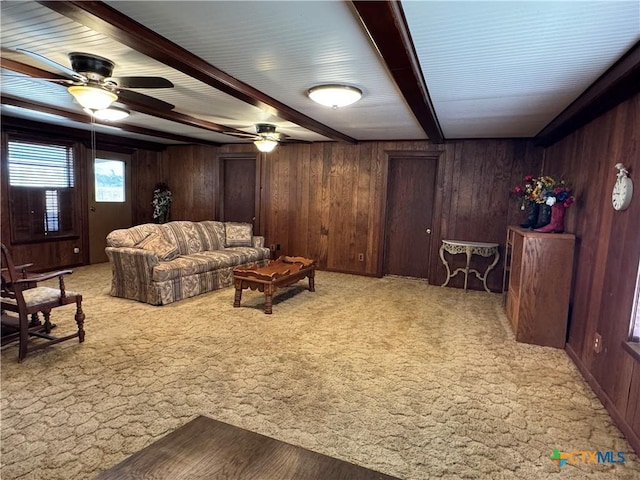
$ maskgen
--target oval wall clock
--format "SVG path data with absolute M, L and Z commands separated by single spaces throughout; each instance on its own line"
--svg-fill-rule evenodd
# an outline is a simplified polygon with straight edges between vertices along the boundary
M 614 167 L 618 169 L 617 179 L 612 191 L 612 202 L 614 210 L 625 210 L 630 204 L 633 193 L 633 183 L 631 179 L 628 175 L 628 173 L 623 164 L 619 163 Z

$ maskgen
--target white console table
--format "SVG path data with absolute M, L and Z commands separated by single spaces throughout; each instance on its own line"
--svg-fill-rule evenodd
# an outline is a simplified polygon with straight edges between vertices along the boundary
M 462 271 L 465 277 L 464 284 L 464 290 L 467 291 L 468 275 L 470 273 L 475 274 L 477 278 L 483 282 L 484 289 L 489 292 L 486 282 L 487 274 L 494 268 L 498 262 L 500 257 L 498 250 L 499 243 L 490 243 L 474 242 L 454 240 L 443 240 L 439 252 L 443 263 L 447 271 L 447 280 L 441 285 L 444 287 L 449 283 L 450 279 Z M 470 269 L 471 259 L 472 255 L 478 255 L 484 257 L 489 257 L 494 256 L 494 260 L 487 268 L 482 275 L 477 269 Z M 462 253 L 466 254 L 466 266 L 463 268 L 458 268 L 452 272 L 444 254 L 446 252 L 453 255 Z

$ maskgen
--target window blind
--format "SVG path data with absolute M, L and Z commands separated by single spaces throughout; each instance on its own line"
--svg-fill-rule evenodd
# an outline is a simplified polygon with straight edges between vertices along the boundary
M 32 143 L 10 140 L 8 147 L 9 159 L 8 163 L 9 169 L 9 181 L 11 186 L 45 187 L 64 188 L 74 187 L 73 151 L 71 146 Z

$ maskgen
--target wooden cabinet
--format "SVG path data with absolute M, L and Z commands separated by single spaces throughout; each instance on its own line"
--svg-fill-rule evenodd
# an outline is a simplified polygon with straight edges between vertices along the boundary
M 574 254 L 575 235 L 569 234 L 540 233 L 511 225 L 506 232 L 504 289 L 506 300 L 506 313 L 518 342 L 564 348 L 566 335 Z

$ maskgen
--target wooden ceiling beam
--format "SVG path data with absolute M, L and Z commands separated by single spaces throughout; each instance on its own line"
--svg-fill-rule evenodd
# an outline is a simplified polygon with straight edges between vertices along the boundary
M 27 132 L 32 133 L 41 138 L 62 138 L 69 139 L 83 143 L 88 148 L 92 148 L 91 131 L 79 129 L 79 128 L 41 122 L 34 120 L 11 116 L 11 114 L 7 114 L 2 117 L 3 131 Z M 125 137 L 118 135 L 96 132 L 95 139 L 97 148 L 101 149 L 131 153 L 136 149 L 140 149 L 152 151 L 164 151 L 169 145 Z
M 547 147 L 560 140 L 622 102 L 640 92 L 640 40 L 624 55 L 602 75 L 573 102 L 533 138 L 537 144 Z
M 353 1 L 352 5 L 395 81 L 412 112 L 431 142 L 441 143 L 445 140 L 429 96 L 418 58 L 416 53 L 403 10 L 399 1 L 387 0 L 383 1 Z
M 39 1 L 39 3 L 97 32 L 104 34 L 117 41 L 164 64 L 245 102 L 302 127 L 331 139 L 356 144 L 357 140 L 325 125 L 301 113 L 215 67 L 192 53 L 100 1 Z
M 0 98 L 0 103 L 13 106 L 58 116 L 74 121 L 87 124 L 92 124 L 91 118 L 88 115 L 70 111 L 35 102 L 28 101 L 3 94 Z M 199 144 L 213 146 L 220 146 L 220 143 L 200 139 L 193 137 L 184 136 L 162 131 L 154 130 L 127 124 L 119 122 L 115 124 L 97 119 L 94 119 L 93 123 L 116 128 L 128 132 L 158 138 L 173 140 L 190 144 Z

